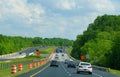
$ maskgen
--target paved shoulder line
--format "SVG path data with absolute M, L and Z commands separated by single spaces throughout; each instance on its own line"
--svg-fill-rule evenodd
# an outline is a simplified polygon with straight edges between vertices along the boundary
M 46 69 L 51 65 L 49 63 L 48 65 L 39 71 L 31 75 L 30 77 L 32 77 L 38 74 L 39 73 L 40 73 Z
M 99 77 L 104 77 L 98 74 L 94 73 L 92 74 Z

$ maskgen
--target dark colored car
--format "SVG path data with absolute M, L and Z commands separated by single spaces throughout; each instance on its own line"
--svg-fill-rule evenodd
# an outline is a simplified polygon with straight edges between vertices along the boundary
M 69 61 L 67 64 L 68 69 L 70 67 L 75 68 L 76 66 L 76 65 L 73 61 Z
M 55 59 L 59 59 L 59 57 L 57 56 L 55 56 Z
M 54 66 L 58 67 L 58 61 L 54 60 L 52 60 L 50 66 Z
M 67 58 L 64 63 L 67 64 L 69 60 Z
M 61 55 L 64 56 L 64 54 Z

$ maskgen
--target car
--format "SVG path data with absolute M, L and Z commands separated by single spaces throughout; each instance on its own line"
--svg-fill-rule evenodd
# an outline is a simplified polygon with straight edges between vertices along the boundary
M 50 67 L 54 66 L 58 67 L 58 61 L 54 60 L 52 60 L 50 64 Z
M 69 60 L 67 59 L 66 58 L 64 63 L 67 64 Z
M 59 57 L 57 56 L 55 56 L 55 59 L 59 59 Z
M 64 54 L 61 55 L 64 56 Z
M 70 67 L 75 68 L 76 66 L 74 62 L 72 61 L 68 61 L 67 65 L 68 69 Z
M 58 56 L 58 54 L 54 55 L 57 56 Z
M 86 73 L 92 74 L 92 65 L 90 63 L 86 62 L 80 62 L 77 66 L 76 70 L 77 68 L 77 73 L 84 72 L 88 72 Z
M 63 51 L 63 49 L 58 50 L 60 51 L 61 54 Z

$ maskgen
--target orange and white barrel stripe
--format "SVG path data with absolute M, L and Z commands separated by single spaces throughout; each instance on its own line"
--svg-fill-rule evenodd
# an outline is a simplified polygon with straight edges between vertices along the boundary
M 11 74 L 16 74 L 16 65 L 12 65 L 11 70 Z
M 22 64 L 18 64 L 18 71 L 22 71 L 23 67 L 23 65 Z

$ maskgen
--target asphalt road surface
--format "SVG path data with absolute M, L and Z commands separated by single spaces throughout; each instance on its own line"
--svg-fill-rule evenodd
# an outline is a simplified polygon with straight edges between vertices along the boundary
M 17 53 L 15 55 L 11 55 L 2 57 L 0 57 L 0 60 L 8 60 L 12 59 L 21 58 L 28 56 L 29 56 L 30 53 L 35 52 L 37 48 L 44 48 L 42 47 L 32 47 L 34 48 L 29 48 L 25 50 L 21 51 L 23 52 Z M 48 56 L 48 55 L 47 54 L 47 56 Z
M 76 72 L 76 68 L 68 68 L 66 63 L 65 65 L 65 59 L 67 59 L 71 60 L 65 52 L 64 48 L 63 50 L 59 50 L 58 48 L 54 54 L 54 58 L 52 59 L 56 59 L 59 63 L 58 62 L 58 67 L 50 67 L 50 63 L 48 63 L 45 65 L 41 67 L 27 73 L 19 76 L 17 77 L 119 77 L 117 76 L 116 76 L 107 72 L 93 69 L 93 73 L 92 74 L 84 73 L 77 74 Z M 56 58 L 57 55 L 58 58 Z M 59 52 L 60 51 L 62 52 Z
M 58 65 L 60 66 L 56 67 L 50 67 L 49 65 L 47 66 L 43 69 L 31 76 L 32 77 L 119 77 L 114 75 L 113 75 L 107 72 L 96 70 L 93 69 L 93 71 L 92 75 L 91 75 L 87 73 L 83 73 L 77 74 L 76 72 L 76 68 L 68 68 L 66 64 L 64 62 L 65 59 L 70 59 L 67 55 L 67 54 L 63 52 L 61 53 L 57 52 L 53 54 L 56 54 L 54 55 L 60 57 L 56 59 L 57 58 L 53 58 L 59 61 L 59 64 Z M 64 54 L 64 56 L 61 55 Z

